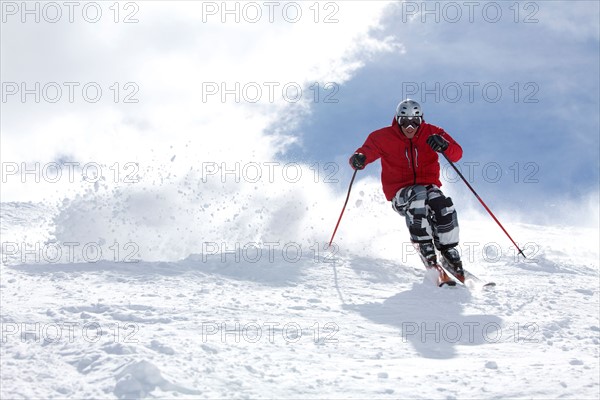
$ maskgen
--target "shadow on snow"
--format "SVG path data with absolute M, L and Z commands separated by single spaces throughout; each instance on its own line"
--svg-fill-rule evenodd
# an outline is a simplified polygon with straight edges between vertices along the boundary
M 423 282 L 413 284 L 411 289 L 399 293 L 387 299 L 382 303 L 373 303 L 346 305 L 345 308 L 359 313 L 364 317 L 376 323 L 397 327 L 403 342 L 410 343 L 421 357 L 436 359 L 448 359 L 456 356 L 456 346 L 471 345 L 481 345 L 497 342 L 501 336 L 502 319 L 492 315 L 464 315 L 464 304 L 471 300 L 471 293 L 465 287 L 445 288 L 437 288 L 425 278 Z

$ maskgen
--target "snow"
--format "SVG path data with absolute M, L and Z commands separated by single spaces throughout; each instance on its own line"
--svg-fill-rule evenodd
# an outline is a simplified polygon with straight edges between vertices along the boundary
M 358 244 L 363 234 L 350 231 L 361 209 L 381 207 L 386 220 L 375 213 L 372 229 L 383 229 L 388 221 L 402 223 L 382 202 L 364 200 L 362 205 L 350 206 L 340 228 L 339 251 L 332 256 L 325 251 L 283 252 L 276 245 L 246 252 L 231 247 L 225 252 L 191 253 L 179 259 L 172 259 L 170 250 L 146 259 L 140 250 L 137 263 L 111 259 L 112 253 L 95 263 L 83 260 L 35 261 L 34 254 L 24 255 L 3 247 L 1 271 L 2 321 L 1 372 L 2 376 L 1 398 L 494 398 L 598 398 L 600 333 L 597 229 L 509 224 L 515 237 L 540 243 L 533 260 L 518 259 L 510 252 L 507 242 L 484 217 L 461 220 L 466 243 L 472 235 L 502 244 L 486 252 L 462 250 L 467 269 L 498 284 L 495 289 L 437 288 L 427 279 L 417 257 L 400 246 L 392 258 L 343 249 L 345 241 Z M 55 231 L 89 228 L 88 235 L 105 234 L 107 226 L 72 224 L 81 209 L 22 203 L 2 203 L 2 243 L 51 243 Z M 163 231 L 163 249 L 179 234 L 175 223 Z M 373 248 L 390 249 L 389 235 L 373 239 Z M 305 220 L 297 224 L 298 247 L 312 234 L 301 230 Z M 297 216 L 294 210 L 278 214 L 285 224 Z M 406 235 L 401 225 L 393 232 L 399 244 Z M 145 243 L 142 231 L 139 249 L 155 246 L 155 242 Z

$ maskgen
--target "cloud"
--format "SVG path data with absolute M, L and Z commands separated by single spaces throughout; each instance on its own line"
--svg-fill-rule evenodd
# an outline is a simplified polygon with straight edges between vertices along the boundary
M 598 5 L 588 8 L 579 3 L 559 2 L 518 3 L 502 2 L 471 3 L 449 2 L 397 2 L 387 10 L 381 21 L 378 37 L 391 37 L 402 44 L 402 52 L 379 53 L 375 60 L 356 73 L 340 92 L 340 107 L 321 107 L 302 128 L 312 140 L 305 140 L 299 152 L 318 161 L 347 158 L 364 140 L 370 132 L 390 123 L 395 104 L 403 97 L 412 97 L 422 104 L 427 121 L 444 128 L 464 147 L 464 163 L 478 163 L 477 177 L 473 183 L 481 192 L 507 210 L 518 208 L 532 214 L 549 206 L 554 199 L 571 196 L 584 202 L 586 193 L 598 190 L 599 104 Z M 498 181 L 484 176 L 483 167 L 498 165 L 502 174 Z M 373 168 L 363 173 L 376 177 L 380 171 Z M 456 22 L 452 12 L 458 7 L 462 13 Z M 501 11 L 497 19 L 494 13 L 498 7 Z M 330 133 L 323 139 L 323 131 Z
M 81 163 L 93 162 L 108 166 L 116 162 L 136 162 L 146 171 L 164 164 L 180 173 L 200 160 L 217 161 L 251 159 L 272 160 L 298 140 L 289 130 L 310 113 L 312 95 L 310 85 L 340 84 L 349 79 L 364 63 L 364 55 L 391 50 L 394 46 L 390 39 L 378 40 L 371 35 L 386 7 L 386 3 L 369 4 L 358 2 L 317 4 L 283 2 L 271 10 L 261 3 L 254 3 L 258 8 L 247 7 L 247 3 L 195 2 L 146 2 L 137 4 L 138 9 L 121 9 L 118 20 L 133 15 L 139 23 L 114 23 L 115 11 L 102 3 L 102 20 L 90 24 L 75 11 L 73 24 L 63 18 L 57 23 L 21 21 L 20 14 L 11 15 L 3 29 L 3 80 L 31 90 L 38 81 L 42 100 L 37 103 L 30 93 L 22 103 L 19 92 L 3 103 L 2 158 L 11 162 L 50 162 L 68 160 Z M 35 190 L 9 184 L 4 188 L 6 199 L 27 199 Z M 85 98 L 97 88 L 101 90 L 100 101 L 93 102 Z M 56 87 L 63 94 L 55 104 L 46 100 L 55 96 Z M 253 24 L 256 9 L 262 13 L 262 18 Z M 90 93 L 83 90 L 86 84 L 92 87 Z M 177 163 L 168 161 L 176 154 Z M 74 101 L 68 100 L 71 89 Z
M 64 82 L 78 81 L 75 101 L 35 102 L 30 95 L 22 103 L 18 93 L 3 105 L 2 158 L 16 168 L 3 186 L 3 201 L 43 201 L 49 204 L 59 200 L 50 238 L 59 242 L 98 243 L 111 255 L 110 245 L 133 243 L 144 260 L 174 260 L 203 251 L 202 243 L 301 242 L 325 240 L 330 228 L 331 209 L 338 209 L 337 193 L 308 166 L 280 159 L 290 146 L 303 138 L 292 129 L 311 114 L 316 90 L 322 90 L 326 84 L 343 85 L 376 54 L 399 49 L 391 37 L 378 37 L 379 21 L 388 4 L 364 2 L 292 3 L 302 6 L 302 19 L 293 23 L 276 14 L 273 22 L 237 22 L 230 14 L 223 23 L 220 15 L 205 15 L 202 2 L 139 2 L 138 24 L 113 24 L 108 6 L 104 10 L 109 18 L 93 25 L 81 20 L 71 24 L 21 24 L 19 19 L 9 21 L 2 37 L 4 82 L 26 82 L 28 89 L 37 83 L 57 82 L 64 91 Z M 102 89 L 102 97 L 97 103 L 82 99 L 81 88 L 88 82 Z M 241 7 L 246 3 L 218 2 L 217 7 Z M 263 91 L 256 102 L 247 100 L 259 90 Z M 24 166 L 34 173 L 21 180 Z M 52 183 L 62 165 L 62 179 Z M 258 167 L 260 179 L 252 178 Z M 326 16 L 336 19 L 325 24 Z M 138 102 L 125 102 L 127 96 Z

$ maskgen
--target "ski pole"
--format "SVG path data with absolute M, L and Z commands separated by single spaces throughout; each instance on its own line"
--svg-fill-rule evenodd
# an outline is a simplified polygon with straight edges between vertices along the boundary
M 332 242 L 337 230 L 348 202 L 351 190 L 356 174 L 359 170 L 355 170 L 351 179 L 346 198 L 345 202 L 338 220 L 333 233 L 330 241 L 327 247 L 331 246 Z
M 519 254 L 523 255 L 524 258 L 527 258 L 523 252 L 515 242 L 500 222 L 485 203 L 480 197 L 469 183 L 458 169 L 453 162 L 449 160 L 449 159 L 443 151 L 442 154 L 447 161 L 453 168 L 461 178 L 463 181 L 483 206 L 485 209 L 499 226 L 515 246 L 517 249 Z

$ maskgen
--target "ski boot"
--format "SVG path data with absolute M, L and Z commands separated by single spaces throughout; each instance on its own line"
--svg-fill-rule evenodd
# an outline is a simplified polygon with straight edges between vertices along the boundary
M 418 243 L 419 250 L 421 257 L 427 268 L 435 268 L 437 264 L 437 258 L 433 242 L 429 241 L 429 242 Z
M 434 271 L 436 283 L 438 287 L 447 286 L 455 286 L 456 282 L 448 275 L 438 263 L 435 248 L 432 241 L 428 241 L 430 242 L 415 243 L 415 246 L 418 248 L 419 254 L 425 266 L 428 271 Z
M 442 250 L 441 253 L 444 261 L 444 265 L 451 273 L 457 277 L 462 281 L 464 281 L 464 272 L 461 259 L 459 253 L 457 249 L 453 247 Z

